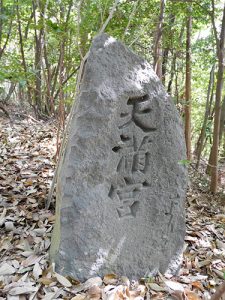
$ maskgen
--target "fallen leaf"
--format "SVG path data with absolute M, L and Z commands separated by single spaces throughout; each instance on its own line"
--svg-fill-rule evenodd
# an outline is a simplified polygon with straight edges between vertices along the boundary
M 46 232 L 46 228 L 36 228 L 38 229 L 34 229 L 33 232 L 35 232 L 37 236 L 44 236 L 42 235 Z
M 33 269 L 32 265 L 31 267 L 24 268 L 20 268 L 17 272 L 17 273 L 22 274 L 26 272 L 28 272 L 32 270 Z
M 71 287 L 72 285 L 70 281 L 65 277 L 55 272 L 54 274 L 54 278 L 55 276 L 57 280 L 62 286 L 67 287 Z
M 51 300 L 56 299 L 54 298 L 56 293 L 54 292 L 46 292 L 44 298 L 43 296 L 42 300 Z
M 191 291 L 185 291 L 185 294 L 188 300 L 202 300 L 200 298 L 195 292 Z
M 137 290 L 131 291 L 129 291 L 129 299 L 131 300 L 135 300 L 133 299 L 138 300 L 144 299 L 144 298 L 146 291 L 146 286 L 144 291 Z
M 216 273 L 219 278 L 224 279 L 224 272 L 220 271 L 221 270 L 214 269 L 213 272 Z
M 29 178 L 30 179 L 27 179 L 24 183 L 25 186 L 32 186 L 33 184 L 33 179 Z
M 200 269 L 201 268 L 210 264 L 211 264 L 211 261 L 207 259 L 205 260 L 204 260 L 198 263 L 197 265 Z
M 3 211 L 1 214 L 0 219 L 0 228 L 4 223 L 7 210 L 4 206 Z
M 81 284 L 80 284 L 72 290 L 73 293 L 77 293 L 83 291 L 85 291 L 89 289 L 93 286 L 100 286 L 102 285 L 102 281 L 101 277 L 95 277 L 88 279 L 85 283 Z
M 13 231 L 15 229 L 14 224 L 12 221 L 5 221 L 5 230 L 8 232 Z
M 225 243 L 217 239 L 216 242 L 217 247 L 220 249 L 225 250 Z
M 161 292 L 154 293 L 150 295 L 149 291 L 147 291 L 146 294 L 146 300 L 151 300 L 149 299 L 154 300 L 152 299 L 156 300 L 160 300 L 165 298 L 165 293 Z M 166 299 L 168 300 L 171 300 L 172 296 L 171 298 Z
M 87 297 L 86 294 L 79 294 L 74 297 L 70 299 L 72 300 L 83 300 Z
M 38 262 L 36 262 L 33 269 L 33 275 L 35 279 L 38 279 L 42 274 L 42 270 Z
M 199 289 L 199 290 L 204 291 L 204 289 L 202 283 L 198 281 L 195 281 L 191 283 L 192 286 Z
M 38 282 L 43 284 L 44 285 L 49 285 L 54 282 L 56 281 L 52 278 L 42 277 L 38 279 Z
M 16 269 L 7 263 L 3 263 L 0 268 L 0 275 L 11 275 L 15 273 L 16 271 Z
M 112 273 L 113 274 L 106 274 L 103 279 L 103 283 L 106 285 L 111 284 L 116 284 L 118 280 L 118 276 L 117 275 Z
M 48 221 L 51 223 L 54 223 L 56 219 L 56 216 L 54 215 L 52 215 L 48 217 Z
M 121 276 L 120 280 L 122 284 L 127 286 L 130 287 L 130 282 L 129 278 L 125 276 Z
M 16 296 L 16 295 L 29 294 L 37 291 L 38 289 L 37 287 L 25 286 L 23 287 L 17 287 L 13 288 L 9 291 L 9 295 Z
M 24 267 L 27 267 L 35 264 L 35 263 L 40 261 L 42 257 L 43 256 L 32 255 L 30 256 L 20 264 Z
M 40 286 L 34 287 L 32 283 L 28 282 L 24 282 L 19 280 L 20 281 L 14 282 L 13 282 L 9 284 L 4 287 L 3 292 L 8 294 L 12 296 L 14 296 L 29 293 L 36 292 Z
M 178 291 L 175 291 L 170 294 L 174 299 L 179 300 L 186 300 L 185 297 L 184 292 L 180 291 L 176 290 Z
M 161 287 L 161 286 L 155 283 L 148 283 L 147 286 L 152 290 L 153 290 L 157 292 L 167 291 L 169 290 L 164 287 Z
M 184 286 L 183 288 L 182 284 L 179 283 L 174 281 L 168 280 L 164 281 L 164 283 L 171 289 L 175 291 L 181 291 L 183 292 L 184 290 Z
M 97 286 L 93 286 L 87 291 L 87 295 L 88 299 L 97 300 L 99 300 L 101 298 L 102 294 L 102 293 L 101 289 Z

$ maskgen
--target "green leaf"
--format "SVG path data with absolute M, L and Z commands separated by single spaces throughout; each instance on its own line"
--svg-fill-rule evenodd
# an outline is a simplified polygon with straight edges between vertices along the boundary
M 190 164 L 192 162 L 186 159 L 185 159 L 183 160 L 178 161 L 178 164 L 186 166 Z

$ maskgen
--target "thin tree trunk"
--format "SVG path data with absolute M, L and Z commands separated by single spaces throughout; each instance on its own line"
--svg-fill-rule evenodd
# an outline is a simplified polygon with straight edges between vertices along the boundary
M 225 131 L 224 129 L 223 140 L 223 156 L 225 156 Z
M 34 16 L 34 11 L 32 11 L 27 23 L 27 24 L 25 28 L 24 39 L 27 39 L 28 37 L 28 36 L 30 25 Z
M 169 48 L 167 48 L 163 51 L 163 55 L 162 68 L 162 82 L 165 87 L 166 74 L 167 70 L 167 65 L 169 53 Z
M 210 103 L 212 99 L 212 97 L 210 97 L 211 93 L 212 88 L 213 90 L 214 79 L 215 65 L 213 65 L 210 72 L 210 77 L 208 86 L 206 103 L 205 108 L 205 113 L 203 123 L 199 137 L 197 144 L 195 153 L 196 153 L 197 158 L 196 167 L 198 169 L 201 157 L 201 152 L 202 154 L 204 144 L 207 121 L 209 117 L 210 111 L 210 107 L 211 107 Z
M 27 86 L 27 91 L 28 101 L 31 106 L 33 106 L 32 103 L 32 96 L 31 89 L 28 78 L 27 73 L 27 65 L 26 63 L 24 49 L 23 44 L 23 40 L 21 24 L 19 10 L 19 5 L 18 0 L 17 1 L 16 7 L 17 15 L 18 31 L 19 35 L 19 39 L 20 49 L 22 61 L 22 65 L 24 70 Z M 35 109 L 35 113 L 36 115 L 36 111 Z
M 221 110 L 220 129 L 219 138 L 219 142 L 221 145 L 222 136 L 223 138 L 223 133 L 225 130 L 225 98 L 224 96 Z
M 57 138 L 57 142 L 56 144 L 57 148 L 56 155 L 56 159 L 58 158 L 60 151 L 61 144 L 60 135 L 61 129 L 64 130 L 65 122 L 65 115 L 64 100 L 64 96 L 62 83 L 64 79 L 64 59 L 65 45 L 64 41 L 62 41 L 60 47 L 60 58 L 59 77 L 59 100 L 58 117 L 58 121 Z
M 178 80 L 178 74 L 177 67 L 175 67 L 175 88 L 174 95 L 176 99 L 176 103 L 179 104 L 179 95 Z
M 170 95 L 171 94 L 172 86 L 174 78 L 174 77 L 176 70 L 176 63 L 178 51 L 174 51 L 171 64 L 170 79 L 168 83 L 167 91 Z M 185 27 L 183 23 L 179 36 L 179 42 L 181 45 L 182 41 Z
M 60 130 L 64 131 L 65 123 L 65 107 L 64 98 L 63 83 L 65 80 L 65 67 L 64 62 L 66 41 L 65 36 L 61 39 L 60 48 L 59 69 L 59 101 L 58 116 L 58 120 L 57 141 L 57 147 L 56 158 L 58 157 L 60 150 L 61 145 L 60 136 Z M 67 26 L 69 21 L 72 5 L 73 1 L 71 0 L 69 6 L 66 17 L 66 22 L 64 20 L 64 8 L 62 5 L 60 8 L 60 19 L 66 23 L 65 29 L 65 31 L 67 30 Z
M 166 75 L 167 71 L 167 67 L 169 52 L 170 50 L 168 46 L 165 50 L 164 48 L 162 62 L 162 82 L 164 85 L 165 87 Z M 169 27 L 170 29 L 169 36 L 173 35 L 172 34 L 172 29 L 175 22 L 175 16 L 174 14 L 170 14 L 169 19 Z
M 175 50 L 175 53 L 173 55 L 171 65 L 170 75 L 170 79 L 168 83 L 167 91 L 170 95 L 171 94 L 172 86 L 175 73 L 176 63 L 177 53 Z
M 16 85 L 16 84 L 11 82 L 9 90 L 4 100 L 3 101 L 4 105 L 5 104 L 10 100 L 11 96 L 13 93 L 15 89 Z
M 2 39 L 3 25 L 3 21 L 1 17 L 0 20 L 0 48 L 1 50 Z M 3 15 L 3 0 L 0 0 L 0 14 Z
M 4 44 L 2 48 L 0 44 L 0 59 L 1 59 L 5 51 L 7 44 L 8 44 L 12 29 L 12 22 L 13 24 L 12 20 L 11 20 L 8 31 L 6 39 Z
M 56 92 L 53 99 L 56 100 L 58 97 L 60 92 L 61 86 L 63 86 L 67 83 L 69 79 L 73 77 L 79 69 L 81 67 L 79 66 L 71 72 L 67 77 L 67 78 L 64 79 L 61 83 L 61 85 Z
M 5 108 L 3 104 L 0 103 L 0 110 L 2 110 L 6 116 L 10 119 L 10 117 L 9 113 L 6 108 Z
M 155 36 L 154 48 L 153 53 L 154 60 L 153 65 L 153 67 L 157 75 L 161 80 L 162 78 L 162 31 L 164 15 L 165 7 L 165 0 L 161 0 L 160 3 L 160 13 L 157 25 Z
M 34 64 L 35 68 L 35 87 L 34 94 L 36 110 L 39 113 L 37 114 L 41 114 L 42 110 L 42 102 L 41 83 L 41 70 L 42 50 L 42 41 L 43 29 L 42 27 L 39 31 L 39 33 L 36 28 L 37 23 L 36 16 L 36 11 L 37 5 L 34 1 L 32 2 L 33 6 L 33 12 L 35 28 L 35 33 L 34 37 L 35 41 L 35 60 Z
M 51 90 L 51 96 L 53 97 L 55 91 L 58 78 L 59 71 L 60 65 L 60 56 L 59 54 L 58 62 L 56 67 L 52 74 L 52 80 L 53 82 Z
M 56 69 L 55 68 L 55 72 L 52 73 L 53 85 L 52 84 L 51 95 L 54 99 L 55 98 L 54 95 L 55 91 L 58 78 L 60 68 L 61 58 L 61 51 L 60 53 Z M 69 20 L 72 7 L 73 1 L 70 1 L 69 6 L 67 13 L 66 20 L 66 25 L 65 30 L 66 32 L 67 28 Z M 82 4 L 84 0 L 81 0 Z M 64 39 L 63 38 L 65 44 L 65 37 Z M 86 40 L 85 41 L 86 43 Z
M 135 1 L 133 5 L 133 9 L 129 16 L 129 19 L 126 27 L 124 31 L 124 33 L 122 39 L 123 41 L 125 37 L 128 32 L 130 25 L 131 22 L 135 15 L 137 8 L 139 4 L 139 0 L 138 0 L 136 1 Z M 103 27 L 103 24 L 102 25 Z
M 186 99 L 185 108 L 185 137 L 186 143 L 187 159 L 191 161 L 191 41 L 192 21 L 192 16 L 190 15 L 188 16 L 187 25 L 186 48 L 186 72 L 185 93 L 185 101 Z
M 87 32 L 81 34 L 80 27 L 80 26 L 82 23 L 82 12 L 86 3 L 85 2 L 87 1 L 83 0 L 80 0 L 78 7 L 77 14 L 78 14 L 77 27 L 77 37 L 78 47 L 80 55 L 81 61 L 85 55 L 86 52 L 85 47 L 86 42 L 87 38 Z
M 217 47 L 218 65 L 217 81 L 216 90 L 215 108 L 214 125 L 213 138 L 212 155 L 211 178 L 210 190 L 213 194 L 217 192 L 218 180 L 218 169 L 219 135 L 220 127 L 221 105 L 222 92 L 223 84 L 224 62 L 224 54 L 225 32 L 225 6 L 224 4 L 223 15 L 222 24 L 220 36 L 219 43 L 217 41 L 218 49 Z M 212 5 L 214 10 L 214 0 L 212 0 Z

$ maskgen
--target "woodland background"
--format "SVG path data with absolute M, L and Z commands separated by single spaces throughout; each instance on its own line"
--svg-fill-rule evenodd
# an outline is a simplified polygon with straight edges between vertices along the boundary
M 225 10 L 225 2 L 216 0 L 24 0 L 0 0 L 0 237 L 0 300 L 50 299 L 97 300 L 145 300 L 154 299 L 197 300 L 206 299 L 219 300 L 225 291 L 224 275 L 225 271 L 225 210 L 224 206 L 225 196 L 225 94 L 223 82 L 224 72 Z M 183 256 L 183 264 L 177 276 L 167 277 L 159 273 L 136 282 L 114 274 L 107 274 L 103 279 L 95 276 L 82 285 L 76 278 L 64 277 L 54 271 L 54 266 L 49 263 L 48 254 L 55 217 L 54 171 L 59 157 L 63 134 L 69 113 L 75 98 L 77 75 L 94 36 L 103 31 L 119 39 L 150 62 L 176 105 L 183 120 L 187 150 L 187 160 L 179 162 L 188 166 L 190 178 L 186 204 L 186 220 L 187 228 Z
M 66 0 L 57 1 L 49 0 L 0 0 L 0 108 L 7 115 L 11 115 L 9 105 L 17 106 L 26 111 L 32 111 L 36 118 L 47 119 L 51 117 L 57 117 L 59 129 L 64 129 L 65 117 L 69 112 L 75 96 L 76 76 L 81 62 L 88 50 L 94 36 L 105 29 L 109 34 L 121 40 L 132 49 L 147 59 L 153 66 L 179 110 L 184 120 L 187 149 L 187 164 L 194 158 L 197 170 L 202 162 L 208 162 L 206 172 L 211 175 L 211 181 L 210 190 L 215 193 L 220 176 L 218 166 L 219 154 L 224 157 L 225 151 L 225 102 L 223 85 L 225 24 L 224 5 L 223 1 L 213 0 L 191 1 L 177 0 L 153 0 L 149 1 L 133 0 L 82 0 L 78 1 Z

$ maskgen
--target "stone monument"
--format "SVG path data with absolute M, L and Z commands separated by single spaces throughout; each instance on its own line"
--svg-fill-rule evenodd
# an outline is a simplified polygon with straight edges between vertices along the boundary
M 182 126 L 176 108 L 166 93 L 163 86 L 149 64 L 118 41 L 104 33 L 94 38 L 82 75 L 80 88 L 71 121 L 69 135 L 64 155 L 60 163 L 57 185 L 57 203 L 56 222 L 53 234 L 50 254 L 58 272 L 65 275 L 70 275 L 82 281 L 93 276 L 114 273 L 134 278 L 146 276 L 155 270 L 163 272 L 169 269 L 176 271 L 178 258 L 182 251 L 185 229 L 184 206 L 186 183 L 186 170 L 181 160 L 185 159 L 185 145 Z

